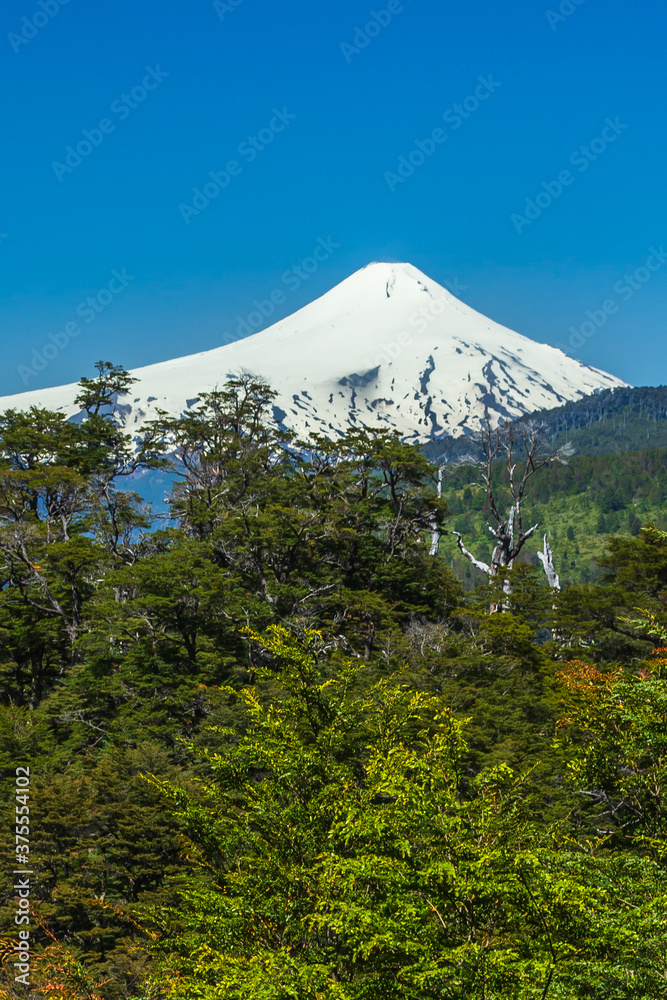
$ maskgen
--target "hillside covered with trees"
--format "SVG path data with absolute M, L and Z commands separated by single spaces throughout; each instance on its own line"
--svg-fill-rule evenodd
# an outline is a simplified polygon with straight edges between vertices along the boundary
M 29 828 L 31 981 L 28 988 L 14 980 L 17 898 L 9 876 L 2 895 L 3 1000 L 446 1000 L 656 1000 L 667 995 L 667 537 L 664 533 L 667 453 L 654 449 L 615 457 L 573 456 L 530 469 L 539 452 L 494 465 L 483 489 L 478 467 L 449 467 L 442 476 L 424 454 L 385 431 L 354 430 L 338 441 L 295 442 L 271 423 L 272 389 L 249 375 L 238 376 L 178 419 L 161 416 L 135 445 L 113 419 L 113 398 L 132 384 L 124 369 L 100 363 L 96 377 L 82 380 L 77 421 L 41 409 L 0 414 L 0 743 L 4 807 L 0 837 L 12 870 L 20 841 L 15 829 L 16 768 L 30 769 L 30 797 L 20 830 Z M 173 473 L 168 519 L 123 485 L 142 469 Z M 550 537 L 560 590 L 534 558 L 544 533 Z M 520 530 L 531 537 L 521 555 L 507 564 L 496 552 Z M 484 576 L 465 558 L 453 532 L 490 567 Z M 517 511 L 513 468 L 526 471 L 527 493 Z M 495 551 L 487 542 L 490 505 L 499 515 Z
M 565 586 L 599 580 L 603 574 L 601 560 L 606 553 L 608 536 L 637 537 L 643 525 L 650 524 L 667 529 L 667 449 L 596 456 L 574 454 L 564 463 L 554 463 L 536 473 L 524 507 L 526 521 L 541 526 L 536 541 L 529 546 L 523 558 L 537 565 L 536 552 L 541 544 L 541 534 L 547 531 L 554 553 L 556 566 Z M 444 483 L 450 517 L 447 528 L 462 533 L 484 557 L 490 554 L 491 542 L 487 526 L 489 515 L 488 502 L 477 465 L 467 463 L 446 467 Z M 482 579 L 460 556 L 451 538 L 443 548 L 449 564 L 470 590 Z M 493 475 L 499 496 L 507 503 L 509 495 L 503 480 L 504 470 L 500 464 Z M 547 436 L 548 448 L 554 446 Z
M 552 445 L 570 444 L 577 455 L 604 456 L 636 451 L 663 449 L 667 448 L 667 386 L 655 387 L 624 387 L 604 390 L 575 402 L 570 402 L 551 410 L 541 410 L 515 422 L 518 429 L 536 421 L 544 428 L 546 436 Z M 451 463 L 482 458 L 482 435 L 471 434 L 463 438 L 446 438 L 426 445 L 425 452 L 436 462 Z

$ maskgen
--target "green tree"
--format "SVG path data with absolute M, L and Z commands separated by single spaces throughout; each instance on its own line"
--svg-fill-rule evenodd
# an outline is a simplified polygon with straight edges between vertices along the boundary
M 136 561 L 138 537 L 151 523 L 136 494 L 120 491 L 117 483 L 140 468 L 160 466 L 159 446 L 150 434 L 136 447 L 108 409 L 118 392 L 127 390 L 133 379 L 121 368 L 100 361 L 98 379 L 82 379 L 82 391 L 77 400 L 83 407 L 83 418 L 75 422 L 65 420 L 64 415 L 33 407 L 27 413 L 10 410 L 0 416 L 0 653 L 6 695 L 16 703 L 37 706 L 57 676 L 77 659 L 76 644 L 82 629 L 86 605 L 107 570 Z
M 315 633 L 301 646 L 283 628 L 273 627 L 263 641 L 270 660 L 259 676 L 283 688 L 279 700 L 266 702 L 259 687 L 242 695 L 248 713 L 243 733 L 228 731 L 224 748 L 209 756 L 210 776 L 193 795 L 165 782 L 156 782 L 170 800 L 192 844 L 191 853 L 199 864 L 199 877 L 182 885 L 178 915 L 154 913 L 162 928 L 163 972 L 155 982 L 181 1000 L 314 998 L 333 1000 L 442 998 L 484 1000 L 634 997 L 662 988 L 666 946 L 659 931 L 665 882 L 653 866 L 590 855 L 527 822 L 521 781 L 505 766 L 479 775 L 470 799 L 460 794 L 463 729 L 436 698 L 409 691 L 397 679 L 359 693 L 359 667 L 339 659 Z

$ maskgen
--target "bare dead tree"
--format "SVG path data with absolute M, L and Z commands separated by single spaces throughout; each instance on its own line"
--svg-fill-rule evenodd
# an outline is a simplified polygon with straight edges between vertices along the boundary
M 524 425 L 519 433 L 513 424 L 493 430 L 487 413 L 485 420 L 482 442 L 485 458 L 482 468 L 482 483 L 494 523 L 488 526 L 495 541 L 491 561 L 487 563 L 475 557 L 465 545 L 459 532 L 454 532 L 460 551 L 478 569 L 491 579 L 501 576 L 513 567 L 525 545 L 538 529 L 538 524 L 525 528 L 523 521 L 523 507 L 530 481 L 543 468 L 554 462 L 565 464 L 572 453 L 571 445 L 566 445 L 554 451 L 544 449 L 546 428 L 533 422 Z M 497 488 L 494 482 L 494 469 L 503 458 L 505 467 L 506 479 L 510 494 L 510 509 L 506 512 L 502 510 Z M 554 567 L 553 553 L 545 535 L 543 552 L 539 554 L 550 586 L 559 590 L 560 583 Z M 503 589 L 506 594 L 511 594 L 511 582 L 506 576 L 503 580 Z
M 559 576 L 555 568 L 553 551 L 548 541 L 546 533 L 544 536 L 544 546 L 543 551 L 537 553 L 538 558 L 542 564 L 550 587 L 555 590 L 560 591 L 561 589 Z
M 431 538 L 430 557 L 438 556 L 442 532 L 437 518 L 434 514 L 431 520 Z M 438 499 L 442 499 L 443 475 L 443 467 L 440 466 L 438 472 L 438 478 L 437 493 Z

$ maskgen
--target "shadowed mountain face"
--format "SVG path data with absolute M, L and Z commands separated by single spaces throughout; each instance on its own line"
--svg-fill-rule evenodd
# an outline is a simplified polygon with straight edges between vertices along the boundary
M 118 400 L 118 411 L 128 431 L 136 431 L 161 408 L 176 416 L 193 404 L 199 393 L 222 385 L 230 375 L 246 369 L 267 380 L 279 393 L 274 411 L 277 420 L 303 437 L 315 432 L 335 437 L 350 427 L 363 425 L 396 428 L 406 439 L 423 444 L 447 437 L 464 437 L 477 431 L 487 410 L 494 424 L 577 400 L 601 390 L 624 385 L 619 379 L 567 357 L 560 350 L 535 342 L 482 316 L 410 264 L 375 263 L 361 269 L 316 301 L 260 333 L 224 347 L 134 370 L 139 381 L 130 394 Z M 74 415 L 76 386 L 65 386 L 0 398 L 0 410 L 40 405 Z

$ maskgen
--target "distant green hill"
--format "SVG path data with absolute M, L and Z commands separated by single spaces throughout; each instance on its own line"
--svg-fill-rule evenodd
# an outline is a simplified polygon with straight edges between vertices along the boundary
M 557 444 L 570 441 L 579 455 L 601 455 L 635 451 L 650 448 L 667 448 L 667 386 L 654 387 L 624 388 L 608 390 L 556 409 L 535 414 L 525 420 L 535 419 L 547 425 L 550 440 Z M 519 426 L 526 421 L 518 421 Z
M 667 386 L 607 390 L 549 411 L 539 411 L 516 422 L 517 431 L 532 420 L 544 426 L 547 446 L 554 448 L 569 443 L 575 451 L 567 466 L 552 465 L 534 479 L 525 509 L 525 523 L 541 525 L 524 556 L 537 564 L 536 552 L 546 531 L 554 548 L 557 568 L 565 585 L 594 580 L 601 575 L 596 560 L 604 553 L 606 537 L 611 534 L 632 535 L 649 521 L 667 529 Z M 481 477 L 475 463 L 484 457 L 479 435 L 431 443 L 423 449 L 432 461 L 447 465 L 444 488 L 453 516 L 448 527 L 460 532 L 475 555 L 487 562 L 492 552 L 484 490 L 474 487 Z M 452 535 L 443 542 L 443 556 L 470 588 L 480 581 L 481 576 L 460 553 Z M 499 483 L 503 472 L 498 466 Z
M 552 410 L 536 412 L 516 422 L 517 428 L 531 420 L 546 425 L 548 440 L 555 444 L 571 443 L 578 455 L 601 455 L 635 451 L 650 448 L 667 448 L 667 386 L 656 387 L 622 388 L 607 390 Z M 449 464 L 481 456 L 480 438 L 474 435 L 466 438 L 445 438 L 424 447 L 429 458 Z
M 556 566 L 565 585 L 595 580 L 600 574 L 596 559 L 604 553 L 606 537 L 611 534 L 630 536 L 639 532 L 642 525 L 650 522 L 667 529 L 667 449 L 625 452 L 619 450 L 615 455 L 575 455 L 567 465 L 554 464 L 538 473 L 532 482 L 524 513 L 525 525 L 539 524 L 539 530 L 525 551 L 527 560 L 537 562 L 535 553 L 541 547 L 543 534 L 548 533 L 555 553 Z M 452 514 L 447 526 L 450 531 L 459 531 L 474 554 L 487 561 L 491 554 L 491 537 L 487 527 L 490 522 L 484 490 L 477 487 L 480 477 L 478 468 L 470 464 L 448 465 L 442 487 Z M 442 543 L 442 555 L 469 587 L 481 581 L 481 576 L 460 553 L 453 536 L 449 535 Z M 596 428 L 613 427 L 613 418 L 597 421 Z M 500 486 L 499 494 L 507 506 L 510 497 Z M 499 483 L 503 472 L 498 466 Z M 663 434 L 667 424 L 663 419 Z M 638 416 L 635 425 L 641 426 Z

